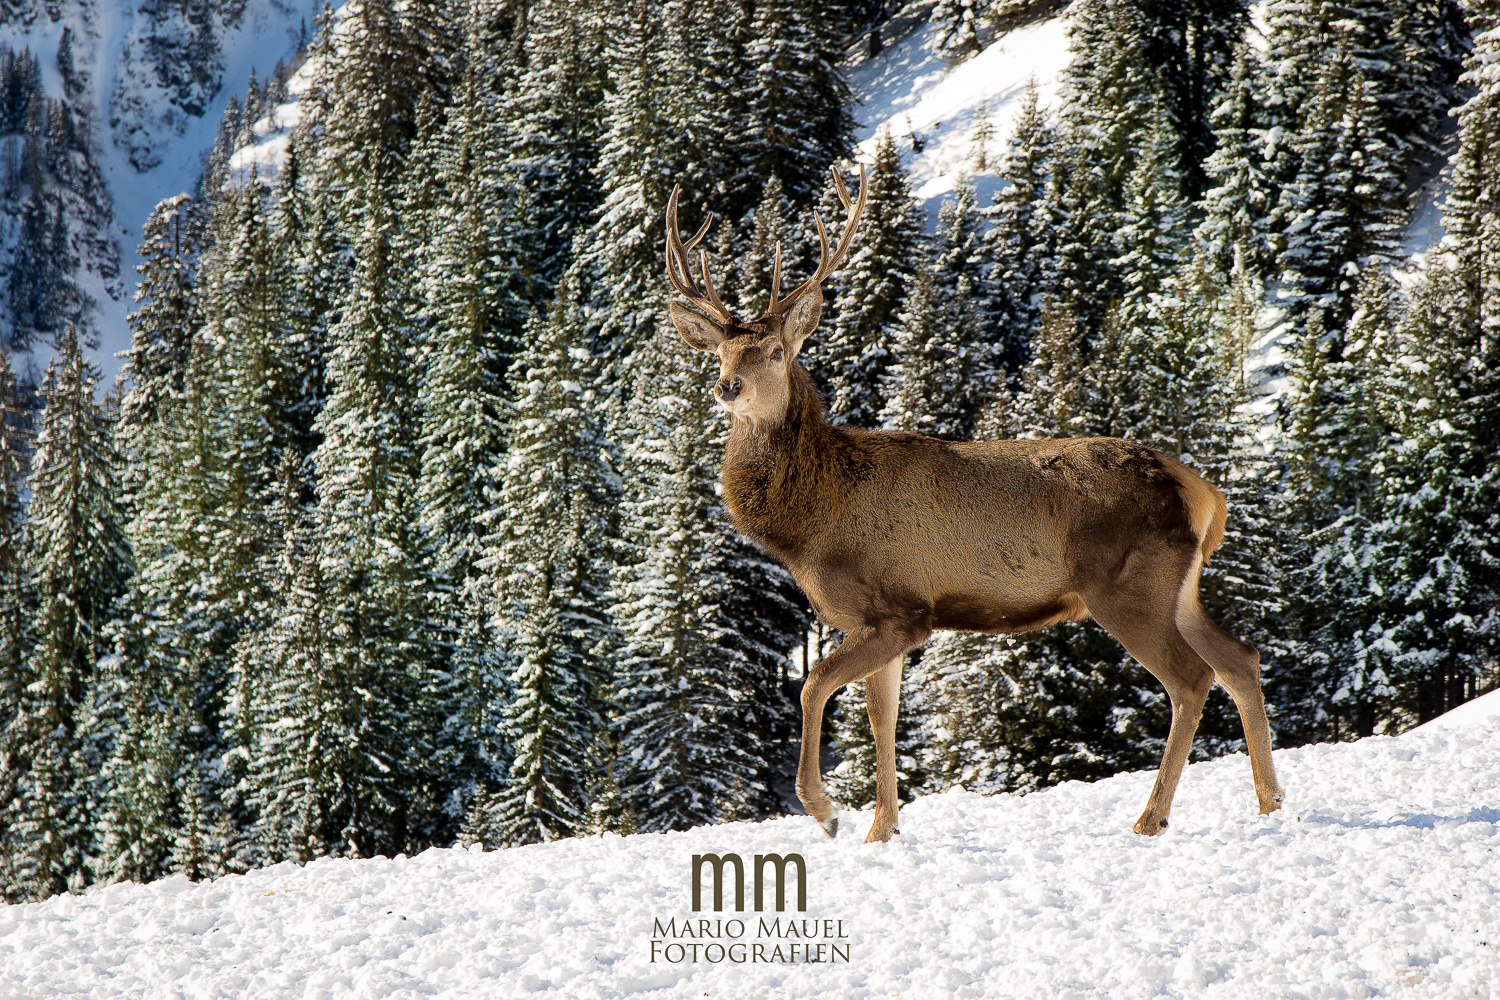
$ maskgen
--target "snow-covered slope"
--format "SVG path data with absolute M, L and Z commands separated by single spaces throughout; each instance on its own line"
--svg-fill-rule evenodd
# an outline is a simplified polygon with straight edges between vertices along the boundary
M 310 27 L 323 5 L 317 0 L 237 0 L 216 5 L 235 12 L 233 17 L 213 15 L 217 51 L 201 89 L 211 96 L 198 117 L 171 106 L 149 63 L 150 38 L 169 29 L 153 23 L 152 8 L 169 11 L 176 6 L 143 4 L 135 0 L 66 0 L 60 3 L 34 4 L 35 12 L 0 24 L 0 42 L 17 49 L 27 47 L 40 56 L 48 94 L 59 94 L 61 86 L 53 56 L 65 26 L 73 29 L 75 58 L 85 84 L 85 99 L 95 110 L 101 167 L 114 207 L 109 233 L 118 243 L 125 294 L 113 298 L 101 287 L 86 287 L 98 303 L 97 329 L 102 343 L 95 357 L 109 379 L 120 363 L 113 355 L 129 346 L 129 334 L 124 318 L 133 307 L 130 299 L 135 287 L 136 252 L 144 222 L 158 201 L 194 187 L 205 152 L 209 149 L 230 96 L 243 93 L 251 68 L 264 78 L 277 60 L 291 56 L 304 23 Z
M 180 877 L 145 886 L 121 885 L 0 911 L 0 992 L 16 996 L 333 996 L 782 997 L 1204 997 L 1209 998 L 1490 997 L 1500 990 L 1500 694 L 1493 694 L 1446 720 L 1400 736 L 1276 752 L 1288 807 L 1272 817 L 1255 817 L 1248 762 L 1240 755 L 1191 766 L 1185 774 L 1168 833 L 1149 841 L 1128 832 L 1153 778 L 1144 772 L 1017 797 L 949 793 L 920 800 L 903 810 L 900 835 L 888 845 L 863 845 L 855 835 L 828 842 L 806 817 L 704 828 L 677 834 L 582 839 L 496 852 L 433 850 L 411 859 L 293 863 L 196 886 Z M 744 910 L 712 912 L 711 879 L 705 876 L 703 912 L 690 911 L 689 872 L 695 855 L 801 853 L 809 869 L 805 913 L 788 893 L 787 913 L 756 912 L 749 885 Z
M 1003 152 L 1029 82 L 1036 81 L 1042 106 L 1054 107 L 1062 73 L 1069 61 L 1066 17 L 1059 17 L 1007 32 L 971 58 L 955 66 L 936 49 L 937 28 L 922 23 L 874 57 L 853 66 L 849 80 L 858 100 L 855 113 L 862 126 L 858 134 L 861 159 L 872 160 L 877 133 L 886 126 L 902 148 L 915 196 L 926 203 L 934 225 L 938 207 L 960 178 L 969 178 L 976 187 L 983 205 L 1000 183 L 992 170 Z M 989 173 L 976 170 L 976 131 L 986 111 L 994 131 L 986 147 Z

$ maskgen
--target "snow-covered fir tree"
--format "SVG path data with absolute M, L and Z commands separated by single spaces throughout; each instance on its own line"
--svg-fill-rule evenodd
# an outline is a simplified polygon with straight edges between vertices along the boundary
M 1289 466 L 1284 496 L 1297 521 L 1287 546 L 1290 659 L 1301 666 L 1271 677 L 1269 686 L 1291 733 L 1302 738 L 1370 735 L 1381 720 L 1382 708 L 1394 693 L 1387 644 L 1380 630 L 1381 588 L 1370 559 L 1370 526 L 1380 520 L 1377 492 L 1379 469 L 1395 444 L 1389 420 L 1379 412 L 1376 393 L 1383 368 L 1390 364 L 1395 310 L 1390 280 L 1373 267 L 1365 276 L 1346 332 L 1325 332 L 1322 312 L 1311 315 L 1290 370 L 1296 380 L 1284 450 Z
M 22 762 L 11 754 L 24 747 L 23 701 L 28 680 L 26 665 L 31 639 L 29 631 L 29 606 L 24 569 L 26 552 L 25 511 L 23 500 L 30 452 L 29 411 L 6 352 L 0 352 L 0 794 L 5 802 L 17 801 L 16 779 Z M 7 827 L 14 817 L 0 812 L 0 850 L 10 850 Z M 8 898 L 14 888 L 8 885 L 3 889 Z
M 1268 122 L 1260 93 L 1262 69 L 1257 51 L 1246 42 L 1239 47 L 1222 102 L 1211 113 L 1216 148 L 1203 165 L 1209 187 L 1202 200 L 1204 218 L 1196 233 L 1222 271 L 1229 272 L 1237 252 L 1261 274 L 1269 268 L 1273 260 L 1265 229 L 1275 196 L 1266 160 Z
M 1386 592 L 1392 597 L 1383 622 L 1400 654 L 1394 658 L 1400 710 L 1406 718 L 1429 720 L 1493 682 L 1498 633 L 1495 598 L 1500 586 L 1492 550 L 1500 492 L 1496 445 L 1500 426 L 1500 218 L 1492 174 L 1500 146 L 1500 81 L 1493 70 L 1500 57 L 1500 11 L 1487 6 L 1465 80 L 1475 91 L 1458 112 L 1459 138 L 1443 223 L 1450 235 L 1412 295 L 1411 307 L 1399 329 L 1399 369 L 1407 377 L 1385 379 L 1377 392 L 1379 407 L 1402 441 L 1383 473 L 1382 522 L 1373 534 L 1379 545 Z
M 605 451 L 591 355 L 571 341 L 580 315 L 576 290 L 566 279 L 548 315 L 527 327 L 527 345 L 516 361 L 512 379 L 518 390 L 505 418 L 512 440 L 502 479 L 492 496 L 499 518 L 486 540 L 487 562 L 495 576 L 495 628 L 506 652 L 505 701 L 493 710 L 513 756 L 502 789 L 468 825 L 486 843 L 508 845 L 546 841 L 579 834 L 591 827 L 591 807 L 609 759 L 603 741 L 612 679 L 613 628 L 607 613 L 611 566 L 610 517 L 620 484 Z
M 744 112 L 751 139 L 748 153 L 754 158 L 756 183 L 763 185 L 773 176 L 779 179 L 792 203 L 804 206 L 815 200 L 829 168 L 849 154 L 855 123 L 850 111 L 852 96 L 839 65 L 843 36 L 827 12 L 800 0 L 767 0 L 752 5 L 743 57 L 752 70 L 744 97 Z
M 865 427 L 878 426 L 886 400 L 888 371 L 895 361 L 894 346 L 897 321 L 915 275 L 922 248 L 922 220 L 892 136 L 887 129 L 878 138 L 874 163 L 867 175 L 870 192 L 853 248 L 841 270 L 838 288 L 838 309 L 831 331 L 824 319 L 825 335 L 812 360 L 831 387 L 829 410 L 832 420 Z
M 537 273 L 546 282 L 555 283 L 571 261 L 576 240 L 589 229 L 602 198 L 596 167 L 602 135 L 606 69 L 605 50 L 605 20 L 592 7 L 563 0 L 544 0 L 529 8 L 524 43 L 525 62 L 514 87 L 504 97 L 503 117 L 510 134 L 508 151 L 530 195 L 542 241 Z M 458 113 L 469 118 L 479 109 L 471 107 L 480 95 L 470 92 L 462 99 Z M 468 72 L 490 65 L 480 52 L 470 55 Z
M 5 808 L 7 894 L 36 900 L 87 883 L 86 864 L 94 849 L 90 819 L 95 788 L 79 734 L 89 721 L 84 714 L 100 658 L 109 651 L 105 630 L 115 601 L 128 580 L 130 555 L 119 504 L 118 466 L 109 422 L 93 397 L 100 372 L 84 358 L 79 338 L 68 329 L 40 389 L 45 403 L 28 485 L 32 498 L 27 512 L 28 534 L 24 566 L 35 607 L 31 624 L 36 638 L 28 654 L 20 706 L 7 739 L 6 757 L 17 773 L 15 795 Z
M 1014 378 L 1028 359 L 1030 342 L 1040 317 L 1041 303 L 1052 293 L 1051 272 L 1047 265 L 1057 233 L 1051 224 L 1049 190 L 1052 167 L 1054 132 L 1040 103 L 1035 79 L 1028 86 L 997 175 L 1007 183 L 998 190 L 986 214 L 992 225 L 983 235 L 989 245 L 986 256 L 993 262 L 987 283 L 993 304 L 991 336 L 993 362 Z
M 931 13 L 931 19 L 940 26 L 937 41 L 937 46 L 951 58 L 957 60 L 965 59 L 979 51 L 981 44 L 980 38 L 983 16 L 989 4 L 982 0 L 938 0 Z
M 128 363 L 132 391 L 127 394 L 122 407 L 121 424 L 122 441 L 128 442 L 139 427 L 156 419 L 162 398 L 181 393 L 193 336 L 202 320 L 197 288 L 197 274 L 204 224 L 197 202 L 185 193 L 161 201 L 147 220 L 138 252 L 143 262 L 136 268 L 141 277 L 133 298 L 139 308 L 129 316 L 132 338 Z
M 420 457 L 411 299 L 414 281 L 392 250 L 396 214 L 374 178 L 365 190 L 364 227 L 357 246 L 358 267 L 350 300 L 329 336 L 329 398 L 317 421 L 324 439 L 314 456 L 320 499 L 317 552 L 332 638 L 319 682 L 342 706 L 333 747 L 323 747 L 329 784 L 320 790 L 335 829 L 330 852 L 360 856 L 401 851 L 418 841 L 442 801 L 448 777 L 428 770 L 440 709 L 426 697 L 438 667 L 433 642 L 433 584 L 427 572 L 431 555 L 416 502 Z M 300 746 L 297 753 L 315 753 L 313 746 Z
M 633 558 L 617 571 L 615 617 L 620 633 L 613 697 L 620 710 L 614 724 L 617 735 L 616 780 L 636 830 L 678 829 L 747 814 L 745 799 L 759 772 L 758 748 L 745 730 L 753 692 L 745 685 L 751 671 L 720 615 L 720 604 L 730 586 L 722 572 L 724 531 L 722 502 L 713 490 L 719 458 L 716 405 L 708 390 L 705 363 L 677 339 L 664 337 L 654 350 L 639 353 L 632 368 L 636 404 L 630 413 L 629 466 L 639 479 L 623 501 L 622 534 Z
M 535 304 L 539 282 L 534 265 L 542 245 L 527 190 L 495 144 L 502 131 L 486 126 L 482 63 L 470 63 L 460 88 L 461 103 L 444 125 L 418 146 L 404 216 L 422 218 L 424 225 L 410 226 L 402 255 L 419 261 L 425 326 L 417 404 L 421 415 L 421 469 L 416 500 L 425 531 L 435 548 L 434 578 L 442 583 L 433 607 L 448 649 L 441 690 L 427 692 L 445 723 L 434 735 L 438 756 L 432 767 L 446 773 L 457 797 L 443 806 L 461 820 L 476 792 L 496 785 L 503 743 L 488 720 L 502 683 L 502 654 L 490 624 L 494 574 L 480 567 L 509 436 L 505 428 L 513 387 L 508 373 L 524 342 L 523 330 Z

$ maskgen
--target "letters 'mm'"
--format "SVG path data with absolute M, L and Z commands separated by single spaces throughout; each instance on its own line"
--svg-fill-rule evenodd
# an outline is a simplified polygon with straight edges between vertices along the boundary
M 696 912 L 702 910 L 702 885 L 701 872 L 705 863 L 712 867 L 714 884 L 714 911 L 722 911 L 723 907 L 725 865 L 732 865 L 735 873 L 735 911 L 744 912 L 745 894 L 744 864 L 741 857 L 735 853 L 692 855 L 692 910 Z M 794 853 L 783 856 L 778 854 L 754 855 L 754 902 L 757 913 L 764 909 L 764 875 L 767 864 L 774 866 L 776 881 L 776 908 L 778 912 L 785 910 L 785 878 L 787 864 L 796 864 L 798 878 L 797 905 L 798 911 L 805 912 L 807 908 L 807 871 L 805 859 L 799 854 Z

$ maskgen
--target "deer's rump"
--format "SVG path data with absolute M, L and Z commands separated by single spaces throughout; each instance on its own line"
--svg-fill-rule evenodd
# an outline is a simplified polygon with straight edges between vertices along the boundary
M 842 517 L 790 567 L 822 618 L 843 630 L 898 618 L 914 628 L 1016 633 L 1087 615 L 1087 596 L 1149 566 L 1181 580 L 1201 539 L 1184 476 L 1214 491 L 1173 459 L 1133 442 L 1109 438 L 971 443 L 949 443 L 907 435 L 870 435 L 860 443 L 870 451 L 872 475 L 851 490 Z

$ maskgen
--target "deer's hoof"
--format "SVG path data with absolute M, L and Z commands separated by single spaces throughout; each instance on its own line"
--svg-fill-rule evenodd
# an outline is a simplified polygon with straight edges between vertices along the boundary
M 819 826 L 830 839 L 836 838 L 838 827 L 838 816 L 836 812 L 831 814 L 824 820 L 819 821 Z
M 1278 792 L 1268 798 L 1260 800 L 1260 814 L 1265 815 L 1277 811 L 1281 809 L 1284 796 Z
M 1168 819 L 1164 817 L 1156 817 L 1148 813 L 1140 818 L 1132 828 L 1135 833 L 1145 836 L 1158 836 L 1168 828 Z

